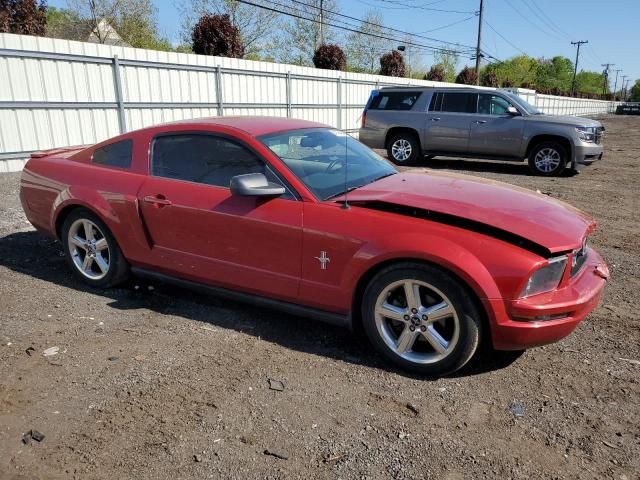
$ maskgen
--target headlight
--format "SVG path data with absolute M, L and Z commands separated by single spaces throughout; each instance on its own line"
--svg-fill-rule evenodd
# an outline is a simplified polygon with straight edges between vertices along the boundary
M 582 141 L 591 143 L 594 142 L 596 133 L 596 127 L 575 127 L 576 133 L 577 131 L 578 136 Z
M 557 287 L 561 280 L 567 263 L 567 256 L 563 256 L 550 259 L 548 265 L 542 267 L 533 273 L 529 279 L 520 296 L 522 298 L 553 290 Z

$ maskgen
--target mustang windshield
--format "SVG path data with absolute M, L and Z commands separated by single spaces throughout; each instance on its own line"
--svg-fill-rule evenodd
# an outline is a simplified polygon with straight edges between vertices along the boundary
M 349 135 L 339 131 L 325 128 L 314 128 L 282 132 L 262 136 L 258 139 L 274 152 L 301 181 L 310 189 L 317 198 L 327 200 L 343 193 L 373 182 L 381 178 L 397 173 L 395 169 L 381 157 Z

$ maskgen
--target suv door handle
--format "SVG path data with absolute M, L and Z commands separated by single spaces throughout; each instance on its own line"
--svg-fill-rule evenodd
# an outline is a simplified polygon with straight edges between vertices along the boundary
M 143 197 L 143 201 L 147 203 L 153 204 L 157 207 L 167 206 L 172 204 L 172 202 L 164 197 L 164 195 L 158 194 L 156 195 L 150 195 Z
M 476 124 L 484 124 L 488 122 L 485 120 L 479 120 L 477 121 L 473 122 Z
M 433 122 L 441 121 L 440 120 L 439 116 L 434 118 L 429 119 Z

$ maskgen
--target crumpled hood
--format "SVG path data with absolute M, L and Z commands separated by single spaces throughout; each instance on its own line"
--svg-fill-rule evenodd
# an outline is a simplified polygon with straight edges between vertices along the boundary
M 414 171 L 390 176 L 355 190 L 348 194 L 349 203 L 383 202 L 420 209 L 476 222 L 511 233 L 535 243 L 554 253 L 576 249 L 582 245 L 583 238 L 596 227 L 592 217 L 565 203 L 535 192 L 503 183 L 465 175 L 437 172 L 430 170 Z

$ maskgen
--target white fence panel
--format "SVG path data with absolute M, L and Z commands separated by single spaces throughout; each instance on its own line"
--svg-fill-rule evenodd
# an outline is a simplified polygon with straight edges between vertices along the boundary
M 159 123 L 218 115 L 251 115 L 288 116 L 320 122 L 354 133 L 359 127 L 363 108 L 372 89 L 393 85 L 440 86 L 461 87 L 461 85 L 401 78 L 333 71 L 282 64 L 119 47 L 31 36 L 0 34 L 0 172 L 20 169 L 32 151 L 64 146 L 95 143 L 124 132 Z M 610 112 L 616 106 L 611 102 L 540 95 L 533 90 L 513 89 L 526 100 L 550 114 L 586 115 Z

